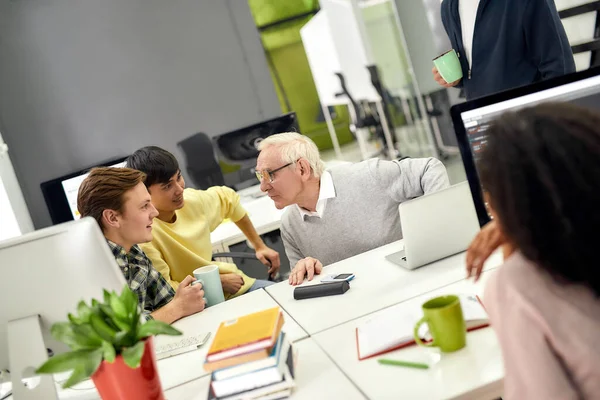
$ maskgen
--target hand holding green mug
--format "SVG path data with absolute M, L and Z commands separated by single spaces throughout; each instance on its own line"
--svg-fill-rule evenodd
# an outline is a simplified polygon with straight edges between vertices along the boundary
M 466 326 L 461 307 L 459 298 L 453 294 L 432 299 L 423 304 L 422 308 L 424 316 L 416 324 L 414 330 L 414 337 L 417 344 L 427 347 L 439 347 L 442 352 L 452 352 L 463 348 L 466 344 Z M 424 343 L 421 339 L 418 332 L 420 327 L 423 323 L 427 323 L 431 335 L 434 340 L 430 343 Z
M 437 57 L 433 61 L 434 67 L 432 71 L 435 79 L 439 84 L 445 87 L 452 87 L 458 84 L 463 77 L 462 68 L 457 54 L 453 48 L 447 52 Z

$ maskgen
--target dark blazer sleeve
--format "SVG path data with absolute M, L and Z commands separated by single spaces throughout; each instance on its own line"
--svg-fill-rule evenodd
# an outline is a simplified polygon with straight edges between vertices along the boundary
M 547 79 L 576 71 L 572 52 L 563 26 L 561 22 L 553 0 L 528 0 L 524 10 L 523 19 L 523 24 L 527 50 L 534 64 L 537 65 L 541 79 Z
M 452 11 L 451 13 L 452 1 L 450 0 L 444 0 L 441 4 L 441 17 L 444 28 L 451 43 L 453 49 L 454 49 L 458 52 L 460 48 L 456 42 L 454 32 L 457 26 L 457 22 L 452 20 Z M 459 88 L 463 88 L 463 79 L 461 79 L 458 84 L 453 87 Z

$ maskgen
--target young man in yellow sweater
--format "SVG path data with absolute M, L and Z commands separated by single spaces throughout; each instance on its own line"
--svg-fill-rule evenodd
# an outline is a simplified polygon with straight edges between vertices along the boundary
M 192 274 L 195 269 L 207 265 L 218 264 L 225 298 L 232 298 L 254 290 L 269 286 L 272 282 L 248 277 L 232 263 L 212 261 L 212 246 L 209 234 L 227 218 L 234 222 L 245 235 L 256 251 L 256 255 L 261 262 L 268 266 L 268 274 L 275 275 L 280 266 L 279 254 L 265 245 L 253 226 L 245 210 L 240 204 L 240 199 L 236 192 L 226 187 L 212 187 L 206 190 L 185 189 L 185 184 L 177 160 L 170 152 L 155 146 L 149 146 L 138 150 L 127 159 L 127 167 L 139 170 L 146 174 L 145 184 L 151 196 L 152 202 L 159 213 L 154 222 L 153 242 L 143 244 L 142 248 L 155 267 L 175 289 L 186 276 Z

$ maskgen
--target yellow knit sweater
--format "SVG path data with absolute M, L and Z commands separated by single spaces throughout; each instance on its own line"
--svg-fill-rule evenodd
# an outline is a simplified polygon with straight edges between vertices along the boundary
M 246 215 L 246 211 L 240 204 L 239 195 L 234 191 L 226 187 L 212 187 L 205 191 L 185 188 L 184 192 L 185 206 L 176 212 L 177 219 L 172 223 L 168 223 L 155 218 L 153 224 L 153 238 L 152 242 L 140 245 L 155 267 L 176 290 L 181 281 L 188 275 L 193 275 L 193 271 L 197 268 L 212 264 L 218 265 L 221 274 L 235 273 L 243 277 L 245 283 L 238 292 L 232 295 L 225 293 L 225 298 L 232 298 L 245 293 L 256 280 L 247 276 L 233 264 L 229 263 L 211 261 L 212 251 L 210 233 L 220 225 L 224 219 L 229 218 L 235 223 Z

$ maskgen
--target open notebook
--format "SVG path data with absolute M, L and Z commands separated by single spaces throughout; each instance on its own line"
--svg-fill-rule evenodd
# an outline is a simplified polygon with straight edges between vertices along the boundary
M 359 360 L 370 358 L 414 344 L 413 330 L 416 323 L 422 316 L 422 311 L 419 303 L 412 307 L 405 304 L 401 304 L 390 308 L 380 313 L 375 317 L 367 321 L 356 329 L 357 347 Z M 462 309 L 468 331 L 485 327 L 489 325 L 489 320 L 486 312 L 477 296 L 468 294 L 459 294 Z M 427 327 L 425 323 L 421 328 L 422 339 L 426 340 Z

